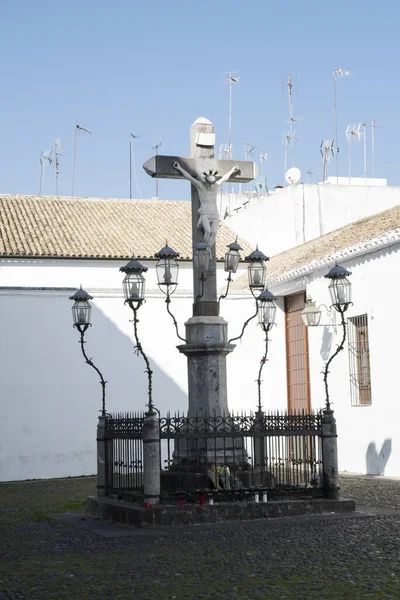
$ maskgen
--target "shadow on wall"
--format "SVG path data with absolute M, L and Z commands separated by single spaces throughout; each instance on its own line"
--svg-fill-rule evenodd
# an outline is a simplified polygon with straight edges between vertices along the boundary
M 378 455 L 375 442 L 370 442 L 366 454 L 366 464 L 367 474 L 372 475 L 384 475 L 385 468 L 392 450 L 392 439 L 385 439 L 383 444 Z
M 324 362 L 329 359 L 331 353 L 332 343 L 334 335 L 334 329 L 330 327 L 325 326 L 323 332 L 320 354 Z

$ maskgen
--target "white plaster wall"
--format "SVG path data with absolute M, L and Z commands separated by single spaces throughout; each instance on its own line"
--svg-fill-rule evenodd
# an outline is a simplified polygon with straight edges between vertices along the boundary
M 368 185 L 360 186 L 308 184 L 299 184 L 281 189 L 270 195 L 254 195 L 244 209 L 226 218 L 227 225 L 253 244 L 258 243 L 260 248 L 268 255 L 276 254 L 348 224 L 396 205 L 400 204 L 400 187 L 390 186 L 385 187 Z
M 362 258 L 340 263 L 353 272 L 351 277 L 354 305 L 346 312 L 346 317 L 368 314 L 372 397 L 372 406 L 351 407 L 348 350 L 347 342 L 343 351 L 332 362 L 328 381 L 331 401 L 336 416 L 338 429 L 339 467 L 340 471 L 400 476 L 400 399 L 398 379 L 399 361 L 398 341 L 400 334 L 400 324 L 396 314 L 396 303 L 400 289 L 399 281 L 400 249 L 398 245 L 390 250 L 377 251 Z M 327 353 L 331 354 L 341 340 L 342 330 L 339 326 L 335 335 L 333 328 L 318 327 L 309 329 L 310 369 L 312 407 L 323 407 L 325 398 L 322 371 Z M 311 277 L 306 289 L 316 303 L 329 305 L 328 281 L 324 277 L 327 268 Z M 323 310 L 321 323 L 328 322 Z M 305 289 L 304 279 L 297 284 Z
M 2 400 L 0 415 L 0 481 L 81 475 L 96 473 L 96 425 L 101 403 L 101 388 L 97 373 L 86 364 L 80 351 L 78 332 L 72 326 L 70 288 L 76 288 L 80 284 L 94 295 L 92 317 L 93 326 L 87 332 L 85 349 L 108 381 L 106 398 L 108 411 L 143 410 L 147 399 L 147 379 L 142 358 L 133 353 L 133 333 L 130 310 L 123 303 L 119 266 L 125 263 L 116 261 L 2 261 L 0 271 L 0 396 Z M 175 347 L 181 342 L 176 338 L 171 317 L 166 312 L 164 297 L 156 290 L 154 264 L 150 263 L 146 275 L 148 295 L 139 313 L 139 336 L 153 368 L 154 402 L 162 413 L 187 410 L 187 382 L 186 359 Z M 261 330 L 252 324 L 232 355 L 228 357 L 229 406 L 236 410 L 256 408 L 257 398 L 256 378 L 263 347 Z M 184 323 L 192 314 L 192 272 L 190 263 L 182 263 L 180 271 L 180 290 L 174 295 L 171 307 L 179 323 L 180 331 L 184 336 Z M 229 322 L 229 336 L 238 335 L 245 319 L 254 312 L 254 299 L 241 299 L 236 295 L 221 302 L 221 313 Z M 226 276 L 219 264 L 218 280 L 222 288 Z

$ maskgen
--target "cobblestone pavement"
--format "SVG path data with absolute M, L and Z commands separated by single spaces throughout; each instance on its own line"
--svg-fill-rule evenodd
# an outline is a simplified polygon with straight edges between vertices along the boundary
M 94 478 L 0 484 L 0 600 L 18 599 L 23 600 L 98 600 L 227 599 L 297 599 L 400 599 L 400 482 L 345 477 L 341 482 L 343 497 L 353 497 L 367 512 L 349 516 L 322 516 L 222 524 L 141 532 L 133 531 L 128 536 L 108 538 L 52 519 L 49 514 L 83 510 L 85 496 L 94 493 Z

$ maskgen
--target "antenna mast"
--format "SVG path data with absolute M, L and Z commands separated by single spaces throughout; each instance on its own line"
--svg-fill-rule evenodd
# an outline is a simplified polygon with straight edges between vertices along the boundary
M 162 143 L 163 142 L 159 141 L 153 146 L 152 147 L 153 150 L 155 150 L 155 155 L 157 158 L 158 154 L 158 149 L 161 145 Z M 158 198 L 159 181 L 157 177 L 155 181 L 156 183 L 156 197 Z
M 54 143 L 54 161 L 55 175 L 56 193 L 57 198 L 59 195 L 58 177 L 59 175 L 59 156 L 61 156 L 61 141 L 58 137 Z
M 289 131 L 291 148 L 292 162 L 292 167 L 296 166 L 295 165 L 295 148 L 294 146 L 295 142 L 293 128 L 293 124 L 296 120 L 293 116 L 292 90 L 294 83 L 293 76 L 289 74 L 287 81 L 287 88 L 289 107 Z M 286 168 L 285 171 L 286 173 Z
M 137 139 L 141 136 L 131 133 L 130 132 L 129 137 L 130 171 L 130 199 L 132 199 L 132 173 L 133 173 L 137 190 L 141 198 L 143 198 L 143 197 L 138 184 L 135 163 L 133 149 L 133 139 Z
M 338 186 L 339 168 L 339 158 L 338 135 L 338 130 L 337 107 L 337 92 L 336 83 L 338 79 L 346 77 L 352 74 L 348 71 L 344 71 L 343 69 L 339 69 L 335 68 L 333 71 L 334 87 L 334 132 L 335 130 L 334 136 L 336 160 L 336 172 L 337 184 Z
M 39 196 L 43 195 L 42 194 L 42 186 L 44 179 L 45 168 L 45 164 L 47 161 L 50 166 L 52 162 L 51 156 L 52 152 L 53 151 L 42 151 L 40 157 L 40 179 L 39 192 Z
M 77 143 L 78 131 L 82 131 L 87 133 L 91 135 L 93 133 L 92 132 L 76 123 L 75 130 L 74 152 L 73 162 L 72 179 L 72 192 L 71 196 L 74 197 L 74 191 L 75 175 L 76 157 Z
M 372 119 L 371 124 L 371 136 L 372 156 L 372 176 L 374 179 L 375 175 L 375 152 L 374 133 L 374 129 L 377 128 L 383 128 L 383 126 L 378 125 L 374 119 Z
M 229 83 L 229 107 L 228 130 L 228 160 L 231 160 L 232 156 L 232 88 L 233 84 L 238 83 L 240 78 L 235 74 L 239 71 L 231 71 L 229 72 L 222 73 L 228 75 L 227 79 L 225 79 L 225 83 Z M 231 188 L 231 184 L 232 183 L 228 182 L 228 210 L 230 214 L 230 202 Z

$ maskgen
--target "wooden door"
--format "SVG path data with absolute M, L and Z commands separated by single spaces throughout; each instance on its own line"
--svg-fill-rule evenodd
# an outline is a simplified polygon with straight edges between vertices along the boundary
M 310 412 L 310 392 L 308 338 L 307 329 L 302 320 L 301 313 L 305 305 L 305 292 L 301 293 L 285 297 L 286 347 L 287 383 L 288 409 L 289 413 L 303 410 L 308 413 Z

